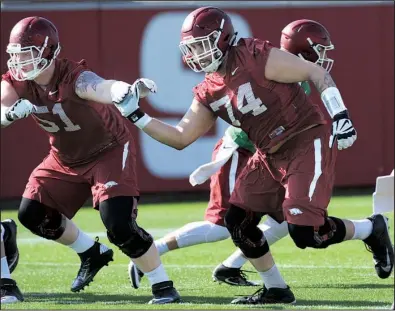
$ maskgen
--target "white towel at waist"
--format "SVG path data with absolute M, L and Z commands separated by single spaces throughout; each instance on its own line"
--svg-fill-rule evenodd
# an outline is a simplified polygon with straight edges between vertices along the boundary
M 231 137 L 227 135 L 223 136 L 223 141 L 217 154 L 214 161 L 208 163 L 200 166 L 195 171 L 191 173 L 189 180 L 190 184 L 194 186 L 202 184 L 206 181 L 213 175 L 231 158 L 233 153 L 237 150 L 239 146 L 235 143 Z

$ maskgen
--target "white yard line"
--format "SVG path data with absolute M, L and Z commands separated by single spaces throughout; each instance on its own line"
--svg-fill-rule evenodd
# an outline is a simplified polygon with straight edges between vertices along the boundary
M 342 269 L 351 269 L 355 270 L 362 269 L 373 269 L 373 266 L 356 266 L 334 265 L 327 266 L 307 265 L 301 265 L 285 264 L 283 265 L 279 264 L 278 267 L 282 269 Z M 28 261 L 24 261 L 19 263 L 19 265 L 42 266 L 47 266 L 45 267 L 52 266 L 56 267 L 67 266 L 74 266 L 78 267 L 80 264 L 79 262 L 71 263 L 57 262 L 59 263 L 53 262 L 42 262 Z M 202 269 L 215 268 L 217 265 L 184 265 L 166 264 L 165 267 L 175 269 Z M 127 269 L 127 263 L 124 264 L 110 263 L 111 267 L 123 268 Z
M 27 237 L 22 235 L 22 237 L 18 236 L 18 244 L 23 245 L 29 244 L 48 243 L 52 243 L 52 241 L 44 239 L 43 238 L 32 235 L 29 234 L 29 237 Z M 146 232 L 147 231 L 151 234 L 156 237 L 160 237 L 178 229 L 180 228 L 150 228 L 146 229 L 145 227 Z M 103 232 L 86 232 L 87 234 L 93 238 L 96 237 L 103 238 L 107 238 L 107 236 L 106 232 L 102 231 Z
M 308 265 L 286 264 L 283 265 L 279 264 L 278 266 L 282 269 L 351 269 L 355 270 L 362 269 L 373 269 L 372 265 L 361 266 L 343 265 Z M 29 234 L 30 237 L 18 237 L 18 245 L 33 245 L 41 243 L 54 243 L 51 241 L 38 237 Z M 71 263 L 43 262 L 24 261 L 19 263 L 20 265 L 42 266 L 79 266 L 79 262 Z M 166 268 L 179 269 L 212 269 L 216 267 L 216 265 L 178 265 L 166 264 Z M 147 228 L 146 230 L 154 236 L 156 237 L 160 237 L 180 228 Z M 87 232 L 88 235 L 92 237 L 107 238 L 106 232 Z M 127 264 L 112 263 L 111 266 L 118 267 L 126 268 Z

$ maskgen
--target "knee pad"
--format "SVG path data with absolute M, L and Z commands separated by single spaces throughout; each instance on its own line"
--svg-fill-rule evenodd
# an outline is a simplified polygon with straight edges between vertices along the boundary
M 330 245 L 339 243 L 343 241 L 346 233 L 346 229 L 343 220 L 333 217 L 326 217 L 324 225 L 319 227 L 307 226 L 303 226 L 291 224 L 288 224 L 288 228 L 290 235 L 294 242 L 296 246 L 303 249 L 309 247 L 320 249 L 326 248 Z
M 257 227 L 261 218 L 261 215 L 250 211 L 248 211 L 232 205 L 225 216 L 225 223 L 235 245 L 240 248 L 240 249 L 247 258 L 258 258 L 269 252 L 269 246 L 262 231 Z
M 124 254 L 133 259 L 138 258 L 145 254 L 151 246 L 153 244 L 153 240 L 152 236 L 143 229 L 139 227 L 139 230 L 129 230 L 128 238 L 125 242 L 126 235 L 119 236 L 107 230 L 107 235 L 110 242 L 117 246 Z
M 103 222 L 107 229 L 107 235 L 110 242 L 114 244 L 126 255 L 131 258 L 138 258 L 146 253 L 153 243 L 153 239 L 151 235 L 143 229 L 139 227 L 136 221 L 137 213 L 137 200 L 133 197 L 114 197 L 100 203 L 99 208 Z
M 49 240 L 56 240 L 60 238 L 63 234 L 65 230 L 66 224 L 66 217 L 56 210 L 46 206 L 38 201 L 22 198 L 22 200 L 18 212 L 18 218 L 22 225 L 29 229 L 32 233 Z
M 224 240 L 230 237 L 229 232 L 226 227 L 220 226 L 212 223 L 208 221 L 202 221 L 190 223 L 177 230 L 173 233 L 177 241 L 177 245 L 181 248 L 193 245 L 205 243 L 209 243 Z

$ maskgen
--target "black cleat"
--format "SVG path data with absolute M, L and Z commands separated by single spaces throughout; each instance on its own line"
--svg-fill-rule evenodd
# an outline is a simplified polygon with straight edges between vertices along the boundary
M 154 298 L 147 303 L 149 304 L 160 304 L 177 303 L 181 301 L 180 295 L 177 291 L 173 286 L 173 282 L 171 281 L 164 281 L 166 282 L 161 282 L 153 285 L 152 287 L 152 291 Z
M 246 296 L 234 299 L 230 304 L 248 304 L 252 305 L 261 304 L 295 304 L 296 300 L 294 295 L 288 286 L 285 288 L 271 288 L 267 289 L 264 285 L 264 287 L 260 289 L 250 296 Z
M 95 276 L 104 266 L 108 266 L 108 262 L 113 261 L 113 250 L 102 244 L 98 242 L 98 237 L 92 247 L 83 253 L 79 254 L 81 261 L 81 265 L 77 275 L 71 287 L 71 292 L 78 292 L 84 289 L 85 286 L 89 286 Z
M 128 273 L 131 284 L 133 288 L 138 289 L 140 285 L 140 282 L 142 278 L 144 275 L 144 273 L 140 270 L 138 268 L 131 260 L 128 266 Z
M 24 301 L 24 298 L 15 281 L 11 279 L 10 279 L 5 278 L 1 279 L 1 304 L 6 304 L 11 303 L 20 302 Z
M 231 268 L 227 267 L 222 264 L 218 265 L 213 272 L 212 277 L 215 282 L 221 282 L 234 286 L 258 286 L 261 284 L 247 280 L 247 278 L 245 272 L 251 272 L 249 271 L 242 270 L 239 268 Z
M 14 271 L 18 263 L 19 259 L 19 251 L 17 245 L 17 226 L 14 220 L 10 219 L 5 220 L 0 223 L 3 225 L 5 231 L 4 236 L 4 242 L 5 252 L 7 259 L 8 266 L 11 274 Z
M 371 235 L 363 241 L 370 252 L 373 253 L 373 259 L 375 263 L 375 269 L 377 274 L 380 278 L 384 279 L 389 277 L 392 271 L 393 267 L 394 255 L 394 251 L 389 234 L 388 225 L 388 218 L 380 214 L 376 214 L 367 218 L 373 223 L 373 229 Z

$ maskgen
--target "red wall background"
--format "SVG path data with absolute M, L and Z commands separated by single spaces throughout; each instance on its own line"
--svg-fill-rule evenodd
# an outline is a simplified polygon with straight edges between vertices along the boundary
M 377 176 L 389 173 L 394 167 L 394 16 L 392 6 L 362 7 L 271 8 L 245 8 L 229 9 L 228 12 L 235 13 L 247 22 L 253 35 L 278 44 L 281 29 L 292 20 L 306 18 L 317 20 L 324 24 L 329 30 L 336 48 L 331 55 L 336 61 L 332 74 L 350 111 L 358 133 L 358 140 L 351 149 L 339 152 L 336 181 L 336 186 L 360 186 L 373 185 Z M 48 18 L 58 26 L 63 49 L 60 56 L 77 60 L 85 58 L 94 71 L 105 77 L 132 82 L 141 75 L 141 52 L 147 25 L 158 14 L 166 12 L 171 15 L 181 11 L 185 17 L 192 8 L 166 10 L 162 9 L 91 10 L 69 11 L 1 12 L 1 63 L 2 72 L 6 72 L 6 58 L 5 50 L 10 30 L 19 19 L 32 15 L 38 15 Z M 11 127 L 1 131 L 1 198 L 19 197 L 31 171 L 48 152 L 47 138 L 31 119 L 21 122 L 17 122 Z M 209 188 L 207 184 L 194 188 L 189 185 L 187 175 L 183 172 L 168 177 L 152 173 L 142 158 L 140 153 L 138 172 L 141 192 L 177 191 Z M 181 117 L 188 107 L 193 95 L 180 113 L 171 110 L 166 112 L 145 101 L 146 111 L 157 117 Z M 170 29 L 163 28 L 162 33 L 152 35 L 158 37 L 157 41 L 149 46 L 157 52 L 156 56 L 165 63 L 169 55 L 161 53 L 161 46 L 170 35 Z M 164 166 L 173 165 L 175 171 L 180 163 L 174 163 L 175 159 L 157 154 L 157 162 Z M 209 157 L 214 144 L 210 143 L 200 150 L 203 164 Z M 131 131 L 136 134 L 136 141 L 142 151 L 141 135 L 131 125 Z M 172 80 L 172 72 L 164 70 L 161 74 Z M 223 134 L 217 129 L 210 134 L 219 137 Z M 182 86 L 174 85 L 175 91 Z M 188 156 L 181 161 L 188 162 Z M 197 166 L 191 166 L 190 173 Z

